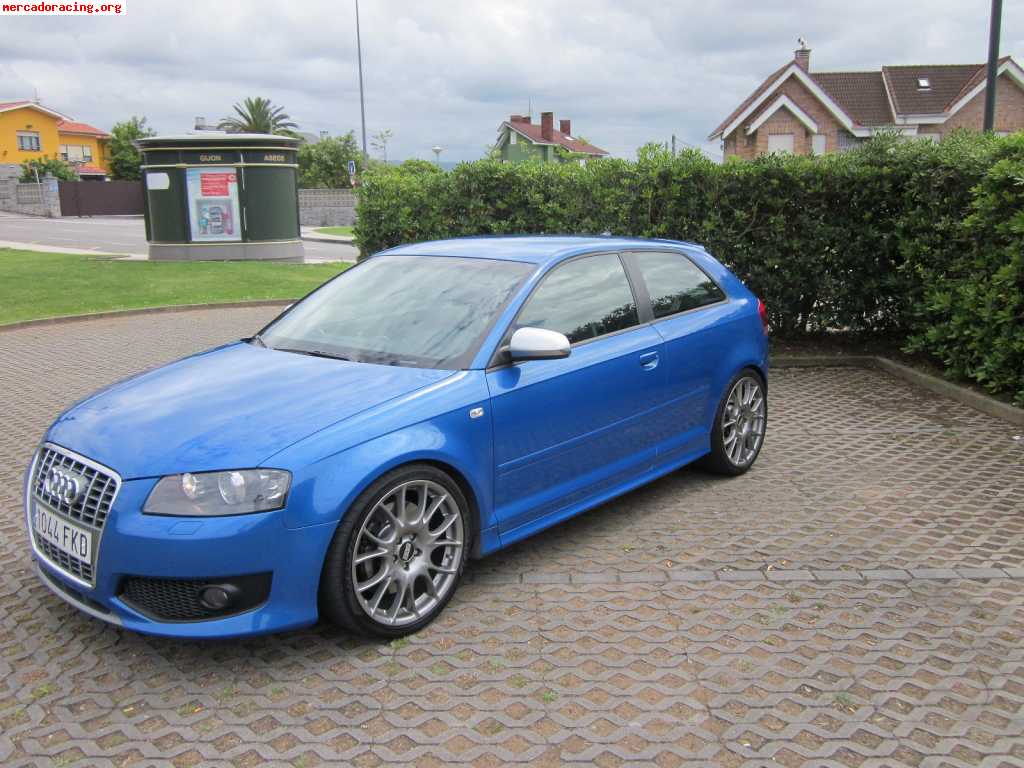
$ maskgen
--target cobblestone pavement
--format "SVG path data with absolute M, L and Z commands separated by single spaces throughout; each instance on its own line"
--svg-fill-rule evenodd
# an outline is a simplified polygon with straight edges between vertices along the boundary
M 516 761 L 539 765 L 910 766 L 1024 766 L 1024 451 L 1012 427 L 874 372 L 850 369 L 774 371 L 771 382 L 771 416 L 766 447 L 754 471 L 729 481 L 686 469 L 469 568 L 466 581 L 439 622 L 407 641 L 382 644 L 355 640 L 328 626 L 248 641 L 201 643 L 152 639 L 119 630 L 79 614 L 46 591 L 30 572 L 18 486 L 33 445 L 59 409 L 109 381 L 253 330 L 273 309 L 222 309 L 45 326 L 0 333 L 0 656 L 0 765 L 170 765 L 494 765 Z

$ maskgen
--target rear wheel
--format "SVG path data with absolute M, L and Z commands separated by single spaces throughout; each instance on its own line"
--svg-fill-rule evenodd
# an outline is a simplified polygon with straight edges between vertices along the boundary
M 702 462 L 706 468 L 717 473 L 736 476 L 745 473 L 754 463 L 762 447 L 767 423 L 767 400 L 764 382 L 759 374 L 752 369 L 744 369 L 731 380 L 719 405 L 711 432 L 711 452 Z
M 363 635 L 392 638 L 414 633 L 432 621 L 452 597 L 464 568 L 470 531 L 467 501 L 458 486 L 448 475 L 431 465 L 411 465 L 388 473 L 363 493 L 339 525 L 326 559 L 320 585 L 321 610 L 335 623 Z

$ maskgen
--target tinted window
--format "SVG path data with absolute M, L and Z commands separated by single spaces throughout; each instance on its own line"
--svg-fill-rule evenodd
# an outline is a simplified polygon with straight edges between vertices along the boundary
M 515 289 L 535 267 L 524 263 L 488 259 L 381 255 L 362 263 L 316 291 L 262 333 L 262 338 L 267 346 L 301 352 L 319 352 L 358 361 L 439 368 L 457 368 L 466 366 L 495 317 Z
M 621 262 L 616 254 L 602 254 L 575 260 L 556 268 L 546 276 L 522 309 L 517 322 L 518 327 L 531 326 L 558 331 L 564 334 L 574 343 L 639 324 L 637 308 Z
M 721 301 L 726 297 L 719 287 L 701 270 L 682 254 L 649 252 L 633 254 L 646 285 L 651 299 L 655 318 L 659 318 Z

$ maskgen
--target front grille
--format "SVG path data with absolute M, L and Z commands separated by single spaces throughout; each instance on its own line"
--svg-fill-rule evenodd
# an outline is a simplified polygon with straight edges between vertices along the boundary
M 36 461 L 30 485 L 34 498 L 68 519 L 91 529 L 97 533 L 93 537 L 93 562 L 86 561 L 64 552 L 32 530 L 32 535 L 38 552 L 50 562 L 65 572 L 82 580 L 91 585 L 94 580 L 95 560 L 101 533 L 119 488 L 120 480 L 115 473 L 55 446 L 47 445 L 42 448 Z M 70 503 L 47 489 L 47 477 L 53 469 L 76 475 L 80 478 L 83 489 L 78 498 Z
M 93 583 L 93 569 L 92 564 L 64 552 L 37 534 L 34 534 L 37 548 L 45 558 L 65 571 L 91 584 Z
M 36 497 L 58 512 L 70 519 L 89 526 L 98 531 L 102 530 L 118 488 L 118 479 L 114 474 L 103 471 L 93 464 L 87 464 L 55 447 L 47 446 L 41 451 L 32 480 L 32 488 Z M 85 490 L 75 502 L 70 504 L 47 490 L 46 481 L 50 471 L 57 469 L 77 474 L 83 478 Z

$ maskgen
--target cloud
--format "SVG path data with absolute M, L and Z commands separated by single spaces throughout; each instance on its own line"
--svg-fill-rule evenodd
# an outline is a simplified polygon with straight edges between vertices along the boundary
M 799 35 L 811 42 L 813 69 L 877 69 L 881 64 L 982 62 L 987 55 L 988 8 L 952 0 L 886 0 L 742 3 L 707 0 L 654 4 L 637 0 L 563 0 L 557 4 L 538 0 L 425 0 L 362 0 L 361 13 L 368 132 L 390 127 L 394 133 L 389 157 L 429 157 L 435 143 L 445 147 L 445 159 L 474 159 L 494 140 L 496 126 L 512 112 L 549 110 L 573 120 L 574 130 L 617 155 L 629 156 L 647 140 L 667 141 L 673 133 L 683 142 L 702 146 L 705 135 L 770 72 L 790 58 Z M 353 4 L 351 0 L 305 0 L 301 3 L 224 0 L 215 4 L 164 0 L 130 0 L 126 17 L 7 17 L 0 38 L 0 73 L 8 98 L 29 97 L 36 90 L 46 104 L 104 128 L 131 115 L 145 115 L 160 132 L 189 130 L 194 117 L 221 118 L 243 97 L 263 95 L 284 106 L 304 131 L 337 133 L 359 129 L 359 101 Z M 1004 6 L 1002 53 L 1024 52 L 1024 3 Z

